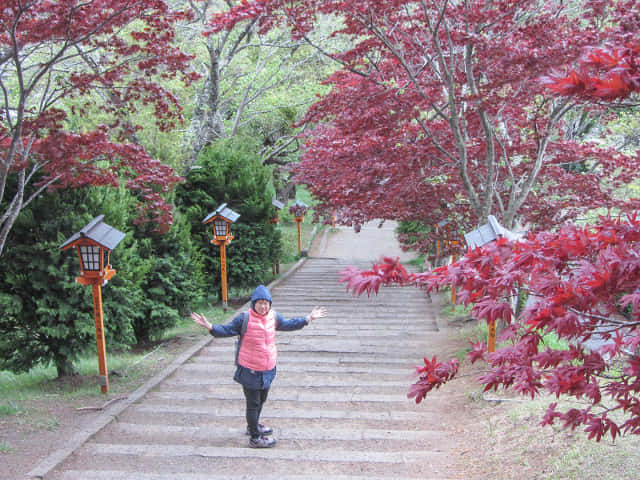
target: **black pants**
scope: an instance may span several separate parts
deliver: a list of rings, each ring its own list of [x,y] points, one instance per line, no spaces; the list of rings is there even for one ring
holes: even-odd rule
[[[246,401],[246,420],[251,438],[259,438],[260,434],[258,428],[259,420],[263,404],[266,402],[269,390],[270,389],[250,389],[244,386],[243,389]]]

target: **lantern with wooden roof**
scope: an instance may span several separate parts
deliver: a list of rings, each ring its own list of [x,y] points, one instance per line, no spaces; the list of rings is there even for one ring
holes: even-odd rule
[[[227,276],[226,253],[226,245],[230,243],[233,238],[230,228],[231,223],[234,223],[240,216],[238,213],[227,207],[227,203],[223,203],[213,212],[208,215],[203,221],[204,224],[209,223],[213,223],[213,238],[210,243],[220,246],[221,282],[221,295],[223,308],[227,310]]]
[[[73,235],[60,246],[60,250],[66,250],[75,246],[80,261],[81,275],[75,280],[79,283],[87,285],[97,283],[104,285],[111,279],[116,272],[110,265],[110,253],[120,242],[124,238],[125,234],[103,222],[104,215],[99,215],[90,222],[78,232]]]
[[[213,237],[212,242],[216,245],[225,245],[230,243],[233,238],[233,235],[230,230],[230,225],[236,221],[240,216],[238,213],[227,207],[227,203],[222,203],[215,211],[210,213],[202,222],[203,224],[212,223],[213,227]]]
[[[94,317],[101,389],[102,393],[108,393],[109,385],[106,356],[106,349],[102,303],[101,286],[106,284],[116,272],[110,265],[110,253],[126,235],[103,222],[104,215],[99,215],[90,222],[78,232],[74,234],[60,246],[60,250],[66,250],[75,246],[80,262],[81,276],[75,280],[80,284],[92,286]]]

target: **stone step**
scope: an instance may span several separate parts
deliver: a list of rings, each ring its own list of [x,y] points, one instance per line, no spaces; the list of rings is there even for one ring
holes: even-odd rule
[[[60,480],[171,480],[229,480],[229,476],[225,474],[212,474],[182,473],[178,476],[172,473],[150,473],[128,472],[109,470],[102,471],[90,470],[70,470],[57,477]],[[274,475],[262,473],[254,477],[242,475],[243,479],[257,478],[261,480],[327,480],[327,476],[323,474],[285,475]],[[390,480],[391,477],[350,475],[332,475],[330,480]],[[448,480],[444,477],[424,477],[404,477],[403,480]]]
[[[289,480],[314,479],[388,480],[393,479],[446,480],[460,478],[454,470],[455,459],[450,458],[451,426],[442,414],[452,402],[465,400],[438,391],[429,396],[429,401],[418,405],[406,396],[415,377],[415,368],[426,355],[443,354],[441,345],[449,335],[441,328],[438,302],[413,287],[382,289],[378,296],[354,297],[338,279],[351,261],[309,258],[297,271],[271,290],[275,308],[287,318],[308,313],[316,305],[326,305],[329,315],[296,332],[278,332],[278,372],[260,421],[272,426],[279,445],[267,450],[247,448],[246,424],[242,388],[232,379],[235,368],[233,357],[234,338],[213,338],[150,391],[129,406],[46,476],[46,480],[206,480],[245,478]],[[355,262],[362,268],[369,268],[372,262]]]
[[[210,426],[218,428],[235,429],[247,428],[244,413],[238,411],[236,415],[224,415],[216,416],[211,410],[205,414],[186,414],[179,412],[128,409],[118,417],[118,421],[143,425],[166,425],[200,427],[204,428]],[[388,419],[383,422],[378,419],[361,417],[345,418],[323,417],[302,419],[288,416],[272,417],[269,412],[265,410],[263,422],[272,426],[279,432],[297,431],[308,428],[327,429],[344,428],[356,431],[371,429],[384,429],[390,431],[399,431],[408,429],[408,423],[404,420],[394,420]],[[423,416],[424,428],[447,431],[448,425],[443,421],[431,419],[432,413],[425,412]],[[112,434],[109,428],[100,433],[100,438],[113,438],[114,443],[118,441],[119,437]],[[151,443],[157,442],[155,438],[146,438]],[[211,437],[209,442],[217,442],[216,437]],[[417,428],[415,423],[411,423],[410,428]],[[236,401],[243,402],[239,396]],[[325,404],[321,404],[320,408],[324,408]],[[314,407],[308,402],[309,408]]]
[[[287,460],[297,462],[301,460],[302,449],[287,449],[286,447],[273,449],[256,449],[177,444],[167,445],[90,443],[81,450],[93,458],[100,456],[110,456],[114,455],[144,457],[155,457],[165,459],[173,457],[195,457],[231,459],[238,458],[276,460]],[[304,449],[304,462],[342,462],[347,460],[351,463],[368,463],[403,464],[416,463],[434,456],[444,455],[443,451],[405,450],[401,452],[324,449],[318,449],[312,450]]]
[[[279,438],[289,440],[338,441],[364,441],[387,440],[419,442],[427,441],[432,442],[438,442],[447,434],[440,430],[400,430],[378,429],[371,428],[358,430],[342,428],[324,428],[284,429],[276,427],[274,432]],[[123,438],[132,438],[149,436],[158,437],[166,437],[168,444],[173,439],[208,440],[213,437],[218,438],[233,439],[246,437],[244,428],[226,428],[211,424],[206,424],[202,426],[192,426],[161,424],[141,424],[122,422],[116,422],[114,426],[113,433]]]
[[[366,375],[370,376],[374,375],[379,378],[399,378],[405,380],[413,378],[413,370],[406,368],[395,368],[383,367],[376,365],[365,366],[357,365],[353,366],[349,365],[325,364],[318,365],[314,363],[308,363],[302,364],[295,362],[285,362],[281,358],[278,366],[280,370],[285,371],[288,376],[292,376],[297,373],[318,373],[324,376],[337,374],[344,375]],[[186,364],[181,370],[182,374],[202,375],[213,374],[218,377],[222,374],[233,374],[235,368],[231,365],[226,365],[231,362],[217,363],[212,363],[203,360]]]
[[[345,391],[330,391],[320,388],[275,388],[270,392],[268,412],[275,411],[282,411],[286,413],[288,409],[301,407],[309,409],[326,407],[335,410],[348,410],[356,412],[367,411],[379,411],[383,407],[392,408],[396,411],[407,411],[415,413],[418,409],[420,413],[429,414],[434,410],[434,406],[440,407],[442,402],[435,402],[417,407],[412,401],[408,401],[406,395],[409,389],[401,390],[391,394]],[[163,405],[170,401],[172,406],[183,406],[197,402],[206,402],[207,407],[211,409],[233,409],[237,407],[233,402],[244,401],[240,386],[235,386],[231,389],[220,388],[195,390],[162,390],[149,393],[147,397],[150,405]],[[194,414],[199,414],[203,412],[194,410]],[[237,410],[241,413],[245,410]]]
[[[391,357],[385,353],[367,352],[357,352],[340,354],[333,352],[318,352],[300,351],[284,346],[278,349],[278,364],[283,366],[291,364],[307,364],[356,366],[373,367],[396,366],[400,368],[411,368],[422,360],[423,356],[407,355],[395,355]],[[203,363],[227,365],[233,363],[232,348],[232,344],[218,345],[209,344],[198,356],[193,358],[189,364],[196,363]],[[425,346],[425,352],[428,351],[429,346]]]

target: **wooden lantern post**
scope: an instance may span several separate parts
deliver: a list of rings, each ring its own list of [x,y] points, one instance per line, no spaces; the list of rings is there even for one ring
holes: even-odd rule
[[[464,235],[465,241],[470,249],[479,248],[501,237],[504,237],[510,240],[516,240],[518,235],[501,226],[493,215],[489,215],[487,219],[487,223],[472,231]],[[496,337],[496,321],[492,320],[488,322],[488,351],[491,352],[495,351]]]
[[[442,250],[446,250],[446,242],[450,223],[448,219],[446,219],[439,222],[435,225],[436,237],[437,237],[436,244],[436,259],[435,263],[437,266],[440,262],[439,261]]]
[[[116,273],[109,263],[111,251],[126,235],[103,222],[104,215],[100,215],[94,219],[82,229],[71,237],[60,246],[61,251],[72,247],[76,248],[81,268],[81,276],[76,278],[76,282],[85,285],[92,285],[94,318],[101,390],[105,395],[109,389],[108,373],[107,364],[101,289]]]
[[[301,224],[304,220],[304,216],[309,207],[303,202],[297,200],[294,205],[291,206],[289,210],[294,216],[295,221],[297,225],[298,245],[298,251],[300,255],[302,251],[301,238]]]
[[[269,222],[278,225],[279,223],[278,212],[284,208],[284,203],[281,202],[274,198],[272,201],[272,205],[276,208],[276,215]],[[280,259],[276,258],[272,268],[273,275],[280,274]]]
[[[452,305],[455,305],[456,301],[456,294],[457,294],[455,285],[452,285],[451,292],[451,301]],[[448,241],[449,245],[454,246],[458,244],[460,242],[457,240],[453,240],[449,239]],[[453,252],[452,257],[452,263],[455,263],[457,260],[457,254]]]
[[[226,246],[231,242],[234,237],[230,231],[230,224],[235,222],[240,216],[238,213],[228,208],[225,202],[203,220],[203,224],[212,223],[213,227],[213,238],[210,242],[220,247],[221,277],[222,290],[221,294],[223,309],[226,310],[228,306],[227,285],[227,273],[226,250]]]

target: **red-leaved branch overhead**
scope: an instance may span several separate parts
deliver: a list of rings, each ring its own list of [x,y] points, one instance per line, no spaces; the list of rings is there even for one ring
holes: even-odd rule
[[[413,1],[369,0],[340,2],[313,0],[293,4],[282,0],[243,1],[211,19],[212,31],[230,28],[253,17],[261,30],[281,24],[290,27],[295,37],[304,37],[322,15],[337,17],[332,35],[349,48],[322,52],[334,58],[337,70],[325,80],[332,89],[312,106],[303,121],[307,124],[304,153],[296,170],[296,182],[306,184],[320,202],[315,208],[317,216],[356,226],[372,219],[414,220],[426,228],[406,239],[426,253],[439,237],[434,225],[446,219],[455,237],[482,224],[491,213],[508,229],[520,225],[545,230],[582,216],[595,208],[615,208],[630,212],[640,205],[637,200],[621,199],[617,193],[635,177],[640,160],[573,135],[565,119],[580,102],[572,98],[556,96],[539,80],[553,70],[575,67],[586,48],[607,39],[615,22],[623,8],[604,8],[600,0],[582,2],[579,13],[567,2],[512,1],[490,2]],[[461,252],[462,243],[446,245]]]
[[[560,70],[543,77],[543,83],[551,90],[562,96],[573,96],[587,100],[596,102],[621,100],[640,92],[640,39],[637,34],[639,26],[637,2],[614,2],[606,8],[613,10],[612,14],[616,20],[605,41],[602,45],[594,46],[586,50],[578,66],[568,73],[564,73]]]
[[[165,230],[171,222],[171,208],[165,203],[163,193],[181,179],[172,170],[150,156],[137,142],[136,134],[140,126],[133,123],[134,113],[141,108],[149,109],[160,129],[169,129],[182,120],[177,98],[159,83],[164,79],[175,79],[189,85],[196,77],[189,69],[190,58],[173,44],[175,23],[188,19],[188,14],[172,10],[166,1],[117,0],[82,2],[62,0],[54,2],[32,2],[4,1],[0,10],[0,206],[0,255],[10,231],[20,211],[44,189],[71,188],[93,185],[117,185],[121,183],[141,193],[140,220],[155,222],[159,230]],[[109,125],[94,125],[88,120],[96,117],[98,110]]]

